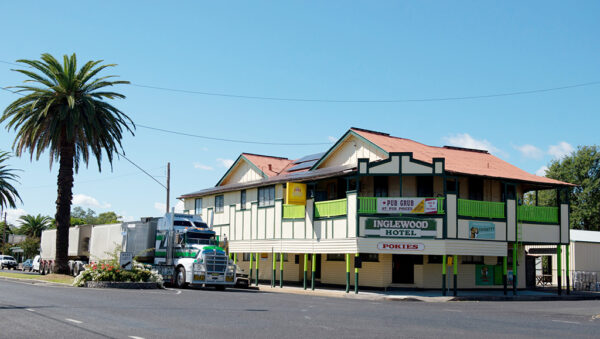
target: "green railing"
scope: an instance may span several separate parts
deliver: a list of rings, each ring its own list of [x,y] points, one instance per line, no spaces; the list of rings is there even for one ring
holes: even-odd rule
[[[552,224],[559,224],[558,215],[558,207],[534,206],[522,205],[518,207],[518,217],[519,221],[525,221],[545,223]]]
[[[505,218],[505,203],[501,202],[495,202],[472,200],[462,199],[458,199],[458,215],[461,216],[473,217],[490,218],[496,218],[501,219]]]
[[[316,218],[320,218],[337,216],[346,215],[347,213],[347,199],[337,199],[339,200],[334,200],[318,202],[315,202],[315,210],[314,215]]]
[[[284,204],[283,207],[283,218],[286,219],[304,219],[305,217],[305,205],[294,205]]]
[[[377,197],[359,197],[359,204],[358,213],[367,214],[377,214]],[[437,210],[437,214],[444,214],[444,197],[437,197]],[[427,198],[430,199],[432,198]]]

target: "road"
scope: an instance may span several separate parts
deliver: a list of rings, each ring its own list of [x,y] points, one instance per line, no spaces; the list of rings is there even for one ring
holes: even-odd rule
[[[600,325],[600,301],[504,302],[451,302],[441,303],[374,301],[306,296],[280,293],[267,293],[250,290],[228,290],[221,293],[211,289],[187,290],[120,290],[76,288],[54,284],[34,284],[0,279],[0,338],[177,338],[184,337],[207,338],[365,338],[430,337],[482,338],[529,337],[583,338],[598,336]]]

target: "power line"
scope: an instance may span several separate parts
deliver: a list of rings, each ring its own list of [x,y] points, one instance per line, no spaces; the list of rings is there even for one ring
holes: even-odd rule
[[[140,170],[144,173],[151,178],[161,186],[166,189],[168,188],[142,168],[126,157],[121,153],[117,152],[117,154],[121,156]]]
[[[209,96],[227,97],[241,99],[263,100],[276,101],[299,102],[339,103],[398,103],[421,102],[428,102],[451,101],[480,99],[521,95],[540,93],[590,86],[600,84],[600,81],[593,81],[591,82],[581,83],[570,85],[548,88],[519,91],[491,94],[465,96],[449,97],[416,98],[398,99],[327,99],[305,98],[296,98],[276,97],[258,96],[242,95],[222,93],[197,91],[178,89],[145,85],[133,83],[128,84],[132,86],[159,90]]]
[[[257,96],[227,93],[201,91],[163,87],[134,83],[128,84],[131,86],[166,91],[200,95],[242,99],[275,101],[298,102],[335,103],[398,103],[421,102],[432,102],[449,101],[470,100],[514,96],[541,93],[598,85],[600,81],[591,81],[582,83],[553,87],[537,89],[496,93],[479,95],[474,95],[447,97],[413,98],[368,99],[342,99],[310,98],[279,97],[269,96]],[[0,60],[1,63],[18,66],[31,67],[7,61]]]
[[[251,144],[270,145],[295,146],[325,145],[332,144],[328,142],[326,143],[287,143],[267,142],[253,141],[237,139],[233,139],[212,137],[200,135],[192,134],[159,128],[138,124],[136,124],[136,127],[140,127],[148,129],[153,130],[179,135],[192,137],[211,140],[228,142],[239,143]]]
[[[134,173],[129,173],[115,176],[111,176],[106,178],[101,178],[82,181],[77,181],[77,185],[83,184],[102,181],[112,180],[134,175],[139,175],[139,171]],[[56,184],[51,184],[47,185],[29,186],[24,186],[23,188],[29,189],[33,189],[56,186]],[[155,170],[160,168],[164,168],[166,166],[161,166],[159,167],[153,168],[150,170]],[[155,177],[159,177],[161,176],[157,176]]]

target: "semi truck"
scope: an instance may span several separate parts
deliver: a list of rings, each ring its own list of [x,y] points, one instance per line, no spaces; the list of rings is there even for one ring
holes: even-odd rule
[[[77,275],[87,264],[111,258],[119,252],[131,252],[138,261],[150,265],[162,275],[165,283],[181,288],[188,286],[212,286],[219,290],[223,290],[228,286],[234,286],[236,282],[236,266],[219,243],[214,231],[204,222],[200,216],[176,213],[168,213],[159,218],[143,218],[139,221],[100,225],[71,226],[69,234],[69,267],[72,274]],[[56,230],[47,230],[42,233],[40,261],[39,270],[41,274],[49,273],[54,265]]]

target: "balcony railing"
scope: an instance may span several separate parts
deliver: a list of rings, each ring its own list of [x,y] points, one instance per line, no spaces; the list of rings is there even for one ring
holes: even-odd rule
[[[518,217],[519,221],[526,221],[543,223],[552,224],[559,224],[558,215],[558,207],[534,206],[522,205],[518,207]]]
[[[462,199],[458,199],[458,215],[461,216],[473,217],[482,218],[490,218],[505,219],[505,203],[501,202],[495,202],[472,200]]]
[[[283,207],[283,218],[286,219],[304,219],[305,217],[305,205],[294,205],[284,204]]]
[[[339,200],[334,200],[318,202],[315,202],[315,212],[314,214],[316,218],[321,218],[339,216],[347,214],[347,199],[337,199]]]
[[[365,214],[374,214],[378,213],[377,208],[377,197],[358,197],[359,203],[358,213]],[[444,214],[444,197],[438,197],[434,199],[438,200],[437,201],[437,214]],[[430,197],[426,199],[431,199]]]

